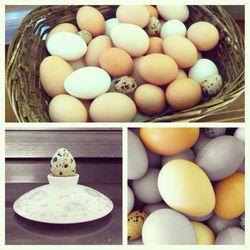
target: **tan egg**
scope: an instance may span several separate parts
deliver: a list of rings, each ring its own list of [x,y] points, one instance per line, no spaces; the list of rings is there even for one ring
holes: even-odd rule
[[[40,80],[44,90],[49,96],[53,97],[57,95],[65,93],[64,86],[64,82],[67,77],[73,72],[73,68],[66,61],[61,58],[57,56],[49,56],[45,58],[44,58],[40,65]]]
[[[216,27],[212,24],[208,22],[202,21],[192,24],[188,29],[187,34],[187,38],[193,42],[199,51],[207,51],[212,49],[218,44],[219,40],[219,33]]]
[[[179,68],[186,68],[190,67],[197,61],[198,57],[198,53],[196,48],[194,44],[186,38],[181,36],[169,36],[164,39],[163,44],[163,50],[165,54],[173,58],[177,64]]]
[[[151,17],[152,16],[158,17],[158,13],[157,9],[153,6],[149,5],[144,6],[146,7]]]
[[[127,122],[132,121],[136,114],[136,106],[134,102],[126,95],[121,93],[113,92],[109,92],[101,95],[96,98],[92,103],[90,107],[90,115],[93,121],[98,122]]]
[[[87,111],[84,105],[81,101],[74,97],[66,94],[62,94],[54,97],[51,101],[49,105],[49,113],[50,117],[53,122],[86,122],[88,117]]]
[[[58,32],[63,32],[61,31],[67,32],[71,32],[76,34],[78,32],[78,28],[74,25],[70,23],[63,23],[59,24],[52,29],[49,33],[46,39],[46,43],[50,37],[54,34]]]
[[[150,37],[149,40],[149,48],[147,52],[146,51],[147,56],[148,54],[157,53],[163,53],[163,49],[162,46],[163,40],[161,38],[157,37]]]
[[[148,24],[150,16],[148,11],[146,7],[142,5],[122,5],[117,8],[116,15],[117,18],[120,23],[129,23],[137,25],[143,28]]]
[[[179,69],[177,74],[176,79],[180,79],[187,78],[187,75],[185,71],[181,69]]]
[[[133,64],[134,66],[133,71],[131,75],[136,80],[137,84],[137,85],[141,85],[141,84],[145,83],[145,81],[141,75],[139,71],[139,65],[141,61],[144,57],[145,56],[140,56],[142,57],[133,58]]]
[[[97,10],[97,9],[90,6],[83,6],[85,7],[81,7],[78,11],[76,17],[77,24],[80,29],[81,30],[85,30],[89,31],[92,35],[94,37],[104,34],[105,30],[105,20],[101,12]]]
[[[214,245],[215,241],[215,235],[213,231],[206,225],[203,223],[196,221],[191,221],[192,224],[195,232],[196,234],[198,245]]]
[[[155,115],[159,114],[164,111],[167,105],[166,106],[166,101],[164,91],[158,86],[157,86],[150,84],[143,84],[136,89],[134,96],[134,100],[137,106],[141,112],[147,115]]]
[[[82,58],[72,61],[68,61],[68,62],[73,69],[74,71],[81,68],[85,67],[86,65],[84,61],[84,57],[80,57]]]
[[[89,43],[87,51],[85,55],[85,62],[87,66],[99,66],[99,56],[101,53],[103,51],[108,48],[111,48],[112,46],[112,42],[109,36],[103,35],[102,35],[95,38]]]
[[[166,55],[157,53],[156,53],[145,56],[142,60],[139,65],[139,71],[141,75],[147,82],[158,85],[163,85],[168,83],[174,80],[175,79],[178,72],[178,67],[174,60],[170,57]]]
[[[199,83],[189,78],[183,78],[185,79],[180,79],[176,80],[169,84],[169,85],[166,90],[166,98],[168,103],[174,108],[178,110],[183,110],[194,107],[194,106],[198,104],[201,99],[202,95],[202,93],[201,88]]]
[[[99,63],[100,67],[107,71],[110,75],[114,77],[118,77],[126,75],[130,75],[133,69],[133,61],[131,57],[128,53],[121,49],[117,48],[108,48],[104,50],[103,50],[101,54],[99,56]]]

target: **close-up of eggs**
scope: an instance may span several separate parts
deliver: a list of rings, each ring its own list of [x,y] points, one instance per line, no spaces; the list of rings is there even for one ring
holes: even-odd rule
[[[128,244],[141,244],[148,245],[152,244],[181,245],[240,245],[245,244],[245,148],[245,131],[243,127],[236,128],[216,127],[201,128],[171,127],[144,127],[140,128],[129,128],[127,146],[128,194],[127,198],[128,210]],[[134,213],[146,214],[139,224],[133,225],[130,221]],[[136,227],[136,233],[134,238],[130,235]]]
[[[84,6],[79,8],[75,17],[75,23],[61,23],[54,26],[48,34],[45,44],[48,54],[40,63],[40,79],[43,89],[51,99],[49,103],[49,115],[52,122],[128,122],[137,121],[140,115],[144,115],[146,120],[164,114],[186,110],[194,107],[205,100],[210,99],[217,95],[223,87],[223,80],[215,62],[200,54],[212,50],[218,45],[220,38],[219,33],[215,25],[206,21],[189,23],[189,7],[184,5],[159,5],[155,6],[133,5],[123,5],[119,6],[113,6],[115,15],[108,18],[94,6]]]

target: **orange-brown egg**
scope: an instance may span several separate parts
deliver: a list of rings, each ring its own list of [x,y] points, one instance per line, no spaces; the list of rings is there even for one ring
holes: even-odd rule
[[[114,77],[118,77],[126,75],[130,75],[133,69],[133,61],[130,55],[125,51],[121,49],[117,48],[106,48],[108,49],[103,50],[99,57],[99,65],[112,76]]]
[[[177,64],[179,68],[186,68],[190,67],[196,62],[198,57],[198,53],[197,50],[195,46],[191,41],[184,37],[180,36],[169,36],[164,39],[163,44],[163,49],[164,53],[174,59]]]
[[[158,12],[156,8],[154,6],[150,5],[146,5],[145,7],[146,7],[151,17],[152,16],[158,17]]]
[[[159,37],[150,37],[149,40],[149,48],[147,52],[146,51],[147,56],[148,54],[157,53],[163,53],[163,49],[162,46],[163,40]]]
[[[169,104],[170,105],[174,108],[178,110],[183,110],[194,107],[194,106],[198,104],[201,99],[202,95],[201,87],[200,87],[199,83],[189,78],[184,78],[182,79],[178,79],[169,84],[166,90],[166,99]]]
[[[178,69],[177,65],[174,60],[170,57],[166,55],[158,53],[154,53],[146,56],[140,61],[139,67],[139,71],[142,77],[148,82],[157,85],[163,85],[168,83],[174,80],[175,79],[178,72]]]
[[[94,37],[104,34],[105,30],[105,20],[103,16],[100,11],[99,12],[96,8],[89,6],[82,6],[78,11],[76,17],[77,24],[80,29],[81,30],[85,30],[89,31],[92,35]]]
[[[143,84],[137,88],[134,94],[134,100],[137,106],[141,112],[147,115],[156,115],[162,112],[163,112],[166,107],[166,101],[164,92],[161,87],[150,84]]]

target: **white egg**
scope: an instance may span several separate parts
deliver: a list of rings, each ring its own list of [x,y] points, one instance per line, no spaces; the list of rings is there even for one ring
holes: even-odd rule
[[[179,21],[180,20],[172,19],[174,20],[170,20],[165,23],[164,24],[161,29],[160,35],[162,39],[166,38],[168,36],[174,35],[181,36],[185,37],[186,35],[186,31],[187,31],[186,27],[183,22]]]
[[[170,156],[163,156],[162,159],[162,166],[163,166],[168,162],[175,159],[182,159],[192,161],[194,161],[195,157],[195,155],[193,151],[191,150],[193,149],[187,149],[187,150],[178,154]]]
[[[157,5],[157,9],[161,17],[166,20],[176,19],[181,21],[184,22],[188,19],[189,15],[189,10],[187,6],[185,5]]]
[[[245,231],[242,229],[238,227],[231,227],[227,228],[218,234],[215,243],[215,245],[244,245],[245,243]]]
[[[142,230],[142,238],[144,245],[158,245],[162,244],[171,245],[182,245],[197,244],[196,236],[195,232],[191,223],[185,216],[178,212],[174,210],[170,209],[159,209],[150,214],[146,219],[143,225]]]
[[[71,32],[58,32],[54,34],[48,39],[48,40],[46,45],[47,49],[51,55],[59,56],[60,57],[64,59],[69,61],[74,60],[76,60],[80,58],[85,54],[87,50],[87,46],[84,40],[78,35]]]
[[[134,203],[135,200],[133,192],[129,186],[128,185],[127,193],[127,197],[128,201],[127,208],[128,212],[127,210],[128,215],[133,209],[134,205]]]
[[[200,133],[199,137],[195,144],[194,143],[193,149],[195,153],[195,154],[199,154],[198,153],[210,140],[209,138],[202,133]]]
[[[128,178],[129,180],[133,180],[141,178],[147,171],[148,167],[148,159],[145,147],[144,146],[139,138],[136,134],[129,130],[128,131],[128,171]]]
[[[110,33],[113,28],[118,24],[119,24],[119,22],[117,18],[112,18],[105,21],[105,35],[110,36]]]
[[[239,128],[237,128],[234,134],[234,136],[240,140],[244,143],[245,143],[245,128],[241,127]]]
[[[169,208],[169,206],[164,202],[159,202],[161,203],[152,204],[148,204],[144,206],[143,211],[147,213],[148,215],[157,210],[164,208]]]
[[[136,198],[141,201],[147,204],[153,204],[161,201],[162,199],[158,189],[157,180],[160,170],[155,168],[149,168],[147,172],[144,176],[137,180],[133,180],[132,183],[132,189]]]
[[[108,73],[102,69],[98,67],[94,67],[90,66],[88,67],[80,68],[72,73],[65,79],[64,83],[64,87],[67,93],[78,98],[85,99],[92,99],[108,91],[111,85],[111,79]]]
[[[188,74],[189,78],[190,78],[197,81],[197,82],[202,83],[207,77],[212,76],[218,74],[218,70],[216,65],[215,64],[215,63],[208,59],[203,58],[198,60],[197,61],[190,69]]]

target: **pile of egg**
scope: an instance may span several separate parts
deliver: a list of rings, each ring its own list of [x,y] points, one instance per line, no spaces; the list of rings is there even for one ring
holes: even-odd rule
[[[154,128],[147,127],[128,130],[128,201],[127,205],[128,211],[128,236],[129,244],[174,244],[178,245],[185,244],[224,244],[244,244],[245,236],[245,218],[244,173],[245,139],[244,128]]]
[[[90,6],[84,6],[79,9],[76,15],[76,25],[69,23],[62,23],[54,27],[49,33],[46,39],[46,47],[50,55],[42,60],[40,67],[40,79],[43,89],[52,99],[49,104],[49,114],[52,122],[84,122],[88,121],[101,122],[126,122],[133,121],[144,115],[148,117],[162,114],[168,108],[179,111],[194,107],[204,98],[216,96],[222,87],[222,79],[214,62],[202,57],[201,53],[212,49],[219,43],[219,32],[213,24],[203,21],[196,22],[187,28],[184,22],[189,19],[189,8],[184,5],[160,5],[156,6],[120,5],[116,11],[116,17],[106,20],[100,11]]]

